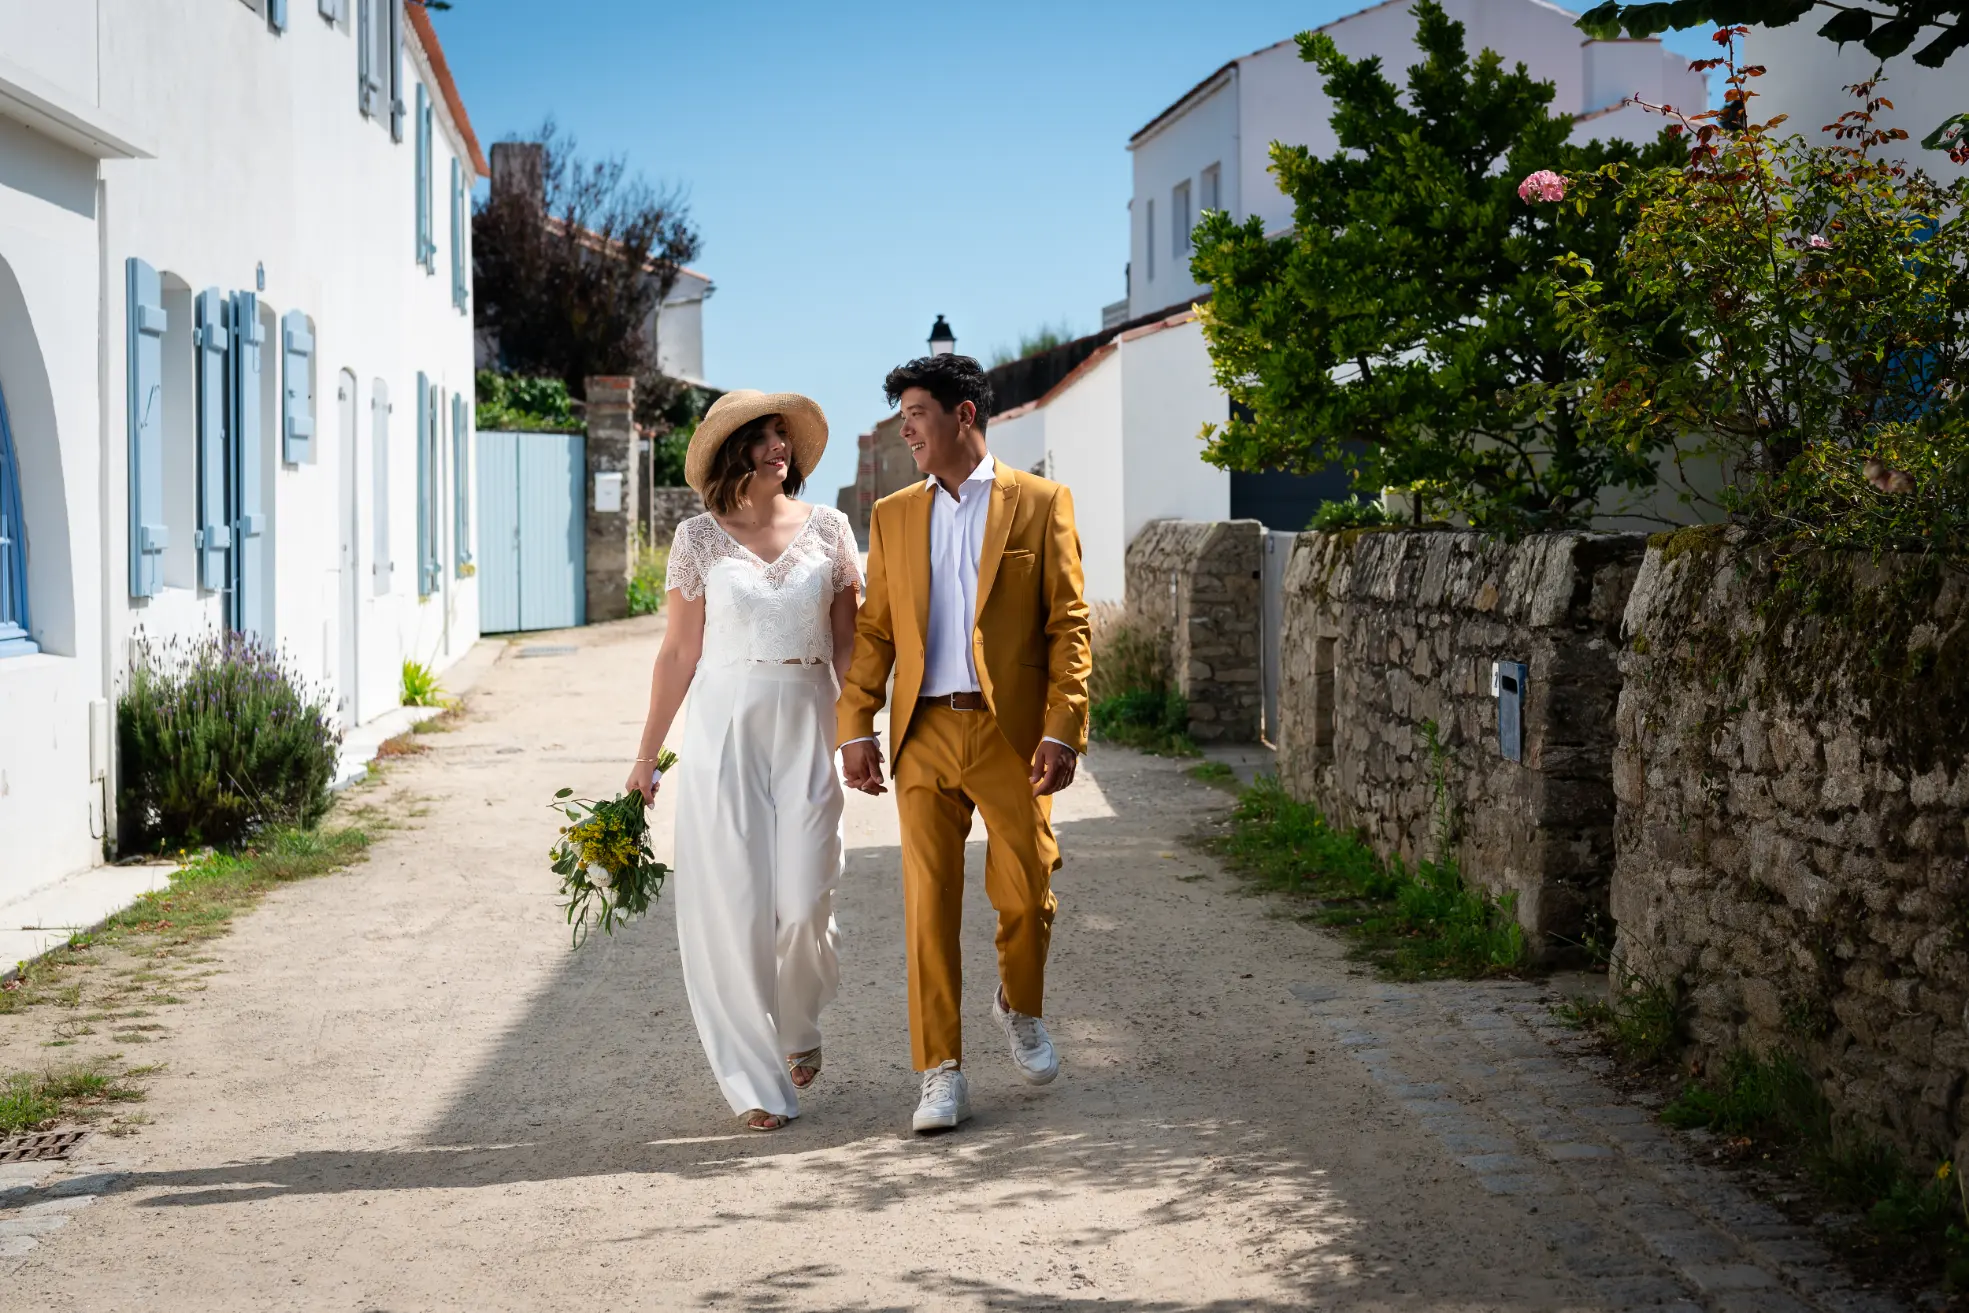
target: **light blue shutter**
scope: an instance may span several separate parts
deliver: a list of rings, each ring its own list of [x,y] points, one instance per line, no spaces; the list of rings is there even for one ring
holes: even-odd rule
[[[197,352],[197,441],[199,528],[197,534],[200,584],[207,589],[216,591],[228,588],[231,533],[228,522],[226,463],[226,421],[228,406],[228,361],[227,300],[216,288],[202,291],[197,298],[195,339]]]
[[[130,594],[135,597],[155,596],[162,589],[162,560],[169,539],[163,509],[163,446],[162,341],[167,319],[161,303],[161,280],[155,268],[134,257],[127,260],[127,317],[129,465],[128,494],[130,525]]]
[[[31,619],[26,571],[26,545],[19,487],[19,474],[4,396],[0,393],[0,657],[27,656],[40,650],[31,636]]]
[[[264,638],[264,554],[262,537],[265,525],[261,496],[263,441],[261,418],[264,331],[259,323],[257,294],[243,291],[232,294],[232,377],[230,427],[233,543],[231,616],[233,629]]]
[[[358,93],[358,109],[365,117],[374,117],[378,111],[377,72],[375,56],[374,13],[375,0],[356,0],[357,8]]]
[[[403,122],[405,111],[401,88],[402,70],[402,0],[382,0],[386,12],[387,36],[383,84],[388,88],[391,134],[394,141],[400,142],[403,138]]]
[[[452,398],[451,413],[454,524],[453,529],[454,573],[462,577],[466,567],[472,564],[469,509],[470,501],[470,414],[463,394],[455,393]]]
[[[313,443],[315,419],[315,404],[312,373],[314,342],[305,316],[300,310],[290,310],[282,318],[283,432],[284,460],[290,463],[312,462],[315,458]]]
[[[318,0],[318,12],[323,19],[331,22],[338,22],[345,16],[342,8],[343,0]]]
[[[465,278],[464,203],[461,162],[455,156],[450,159],[450,240],[453,305],[463,310],[467,303]]]
[[[417,449],[417,503],[418,592],[420,597],[430,595],[434,590],[434,563],[428,546],[433,527],[429,507],[431,484],[428,455],[432,442],[430,430],[432,390],[426,375],[420,371],[417,377],[418,444]]]
[[[415,200],[416,235],[415,240],[416,261],[430,272],[434,272],[431,202],[431,113],[426,88],[420,81],[416,88],[415,145],[416,191]]]
[[[288,7],[287,0],[267,0],[267,15],[269,27],[276,33],[284,33],[288,26]]]

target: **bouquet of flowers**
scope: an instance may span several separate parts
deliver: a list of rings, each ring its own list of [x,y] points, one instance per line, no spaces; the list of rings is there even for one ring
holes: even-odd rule
[[[615,926],[643,915],[659,895],[671,868],[655,860],[650,847],[645,802],[639,794],[625,793],[604,801],[574,798],[572,788],[561,788],[550,805],[568,818],[550,852],[553,872],[563,878],[560,889],[575,948],[585,941],[593,922],[611,935]],[[657,769],[666,772],[677,762],[674,752],[660,751]]]

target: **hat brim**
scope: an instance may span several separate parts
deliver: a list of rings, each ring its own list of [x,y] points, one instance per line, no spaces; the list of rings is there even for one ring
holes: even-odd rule
[[[828,443],[828,424],[820,407],[812,399],[797,393],[765,393],[742,389],[720,396],[699,422],[686,452],[685,475],[688,484],[702,496],[715,456],[726,440],[743,426],[759,418],[777,414],[785,421],[794,463],[804,477],[813,474]]]

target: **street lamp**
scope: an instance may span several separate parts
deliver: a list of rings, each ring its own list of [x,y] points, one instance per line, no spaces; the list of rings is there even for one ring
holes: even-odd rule
[[[933,356],[953,353],[955,349],[955,335],[947,323],[944,316],[939,313],[931,330],[928,341],[930,352]]]

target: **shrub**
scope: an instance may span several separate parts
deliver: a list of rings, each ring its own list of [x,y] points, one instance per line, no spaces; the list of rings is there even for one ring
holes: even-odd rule
[[[1189,717],[1186,699],[1168,685],[1166,643],[1128,621],[1122,608],[1111,603],[1095,606],[1091,620],[1093,666],[1090,681],[1091,727],[1095,737],[1160,755],[1197,756],[1198,750],[1187,734]]]
[[[627,594],[629,614],[635,616],[654,614],[661,609],[666,591],[668,548],[652,546],[644,542],[639,547],[636,562],[628,583]]]
[[[481,431],[538,431],[577,432],[583,429],[583,421],[576,415],[566,383],[562,379],[549,377],[526,377],[502,374],[489,370],[479,370],[476,376],[476,426]]]
[[[1315,511],[1308,525],[1311,531],[1328,532],[1383,525],[1391,522],[1381,502],[1349,498],[1323,502]]]
[[[400,705],[423,707],[444,705],[443,690],[434,672],[426,664],[406,659],[402,667],[400,698]]]
[[[1777,119],[1726,133],[1713,112],[1686,117],[1687,162],[1672,168],[1604,167],[1565,179],[1569,208],[1634,214],[1632,236],[1611,262],[1568,256],[1560,262],[1559,309],[1600,363],[1594,377],[1527,390],[1576,407],[1598,442],[1713,452],[1735,477],[1719,496],[1723,507],[1760,537],[1866,549],[1969,554],[1969,216],[1969,180],[1938,181],[1875,152],[1906,134],[1873,126],[1875,111],[1889,103],[1871,81],[1852,88],[1862,101],[1832,126],[1831,144],[1776,134]],[[1745,106],[1763,69],[1738,64],[1734,30],[1724,30],[1722,58],[1733,106]]]
[[[1382,861],[1357,835],[1334,829],[1316,808],[1288,796],[1275,777],[1266,776],[1241,792],[1229,832],[1215,843],[1227,862],[1265,887],[1318,900],[1310,919],[1338,930],[1357,941],[1357,954],[1391,976],[1409,979],[1454,976],[1478,977],[1519,971],[1530,965],[1530,947],[1515,917],[1514,895],[1498,899],[1464,884],[1454,861],[1423,861],[1412,872],[1403,861]]]
[[[325,690],[309,689],[280,656],[241,635],[211,635],[183,645],[175,638],[160,647],[140,638],[133,648],[128,689],[117,703],[121,771],[120,808],[131,837],[140,848],[235,846],[269,824],[312,826],[325,814],[341,737],[330,716]]]

